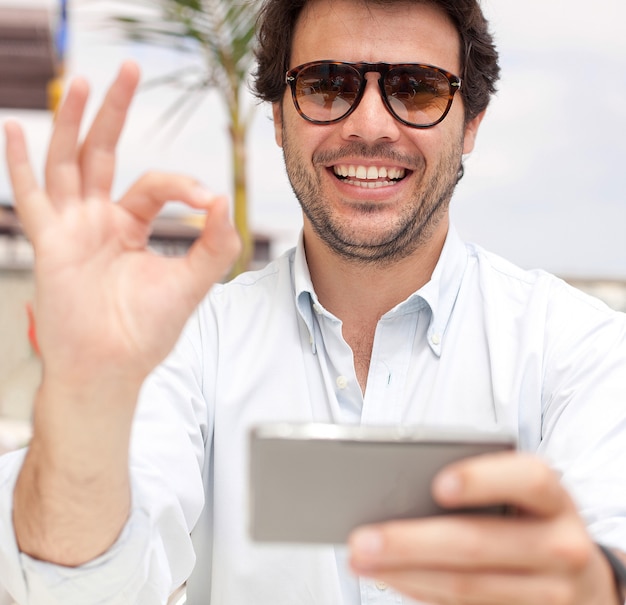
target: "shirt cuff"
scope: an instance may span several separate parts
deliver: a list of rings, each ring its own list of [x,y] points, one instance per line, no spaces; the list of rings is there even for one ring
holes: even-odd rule
[[[65,567],[35,559],[19,551],[12,522],[13,490],[22,465],[25,451],[11,453],[0,458],[0,583],[20,605],[127,605],[165,603],[171,588],[172,580],[162,542],[154,531],[154,522],[151,518],[148,510],[136,505],[135,501],[141,502],[141,487],[133,485],[133,506],[130,516],[119,537],[106,553],[79,567]]]

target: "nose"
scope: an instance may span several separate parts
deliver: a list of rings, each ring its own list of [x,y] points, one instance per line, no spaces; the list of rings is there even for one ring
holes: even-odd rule
[[[376,72],[369,72],[365,74],[366,86],[359,104],[350,115],[341,122],[342,128],[342,136],[346,139],[353,139],[357,138],[369,143],[383,140],[390,142],[397,140],[401,131],[401,124],[393,117],[384,104],[379,86],[378,80],[381,76]]]

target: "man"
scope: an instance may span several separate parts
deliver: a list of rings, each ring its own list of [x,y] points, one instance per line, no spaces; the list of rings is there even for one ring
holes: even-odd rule
[[[19,127],[7,124],[8,158],[19,212],[36,249],[37,311],[44,375],[35,406],[34,435],[29,452],[2,460],[1,578],[19,603],[160,603],[195,570],[188,582],[189,603],[320,603],[619,604],[613,571],[595,540],[618,551],[626,549],[625,408],[626,319],[542,272],[524,272],[476,247],[462,244],[449,221],[448,204],[461,170],[462,155],[471,152],[497,73],[496,53],[475,0],[419,2],[366,2],[359,0],[268,1],[262,17],[257,91],[273,103],[277,143],[283,147],[288,174],[304,213],[303,237],[298,248],[263,270],[207,292],[231,264],[238,248],[225,203],[183,176],[147,174],[114,206],[109,201],[117,140],[138,79],[134,65],[124,65],[81,147],[77,138],[87,93],[85,82],[75,81],[58,116],[46,169],[46,192],[35,183]],[[508,503],[520,509],[516,518],[476,518],[462,516],[395,522],[355,530],[347,554],[343,549],[276,546],[251,543],[246,530],[245,437],[251,424],[274,420],[377,424],[419,424],[514,430],[524,453],[488,456],[454,465],[437,476],[432,490],[439,503],[452,507]],[[151,221],[163,202],[175,198],[208,212],[207,226],[186,259],[157,259],[144,249]]]

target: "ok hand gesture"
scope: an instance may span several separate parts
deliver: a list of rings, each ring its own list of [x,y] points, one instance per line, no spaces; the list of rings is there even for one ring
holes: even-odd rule
[[[35,251],[36,321],[44,371],[35,406],[33,438],[14,491],[14,526],[20,550],[36,558],[69,566],[78,565],[102,553],[115,541],[130,512],[130,487],[128,451],[133,416],[139,389],[146,376],[170,351],[191,312],[214,283],[223,276],[239,252],[239,240],[229,220],[227,200],[214,197],[190,178],[152,173],[138,180],[116,204],[111,199],[116,147],[140,76],[135,65],[129,62],[121,68],[82,144],[79,133],[89,89],[83,80],[74,81],[55,121],[47,160],[45,190],[38,185],[28,158],[23,132],[15,122],[6,125],[8,163],[17,210]],[[167,200],[179,200],[207,213],[206,227],[185,258],[161,258],[147,249],[151,222]]]
[[[8,164],[15,195],[16,208],[35,250],[37,294],[36,306],[38,335],[47,376],[66,382],[124,378],[140,382],[171,350],[188,316],[215,281],[224,275],[239,252],[238,238],[229,220],[227,200],[213,196],[188,177],[150,173],[139,180],[117,203],[111,203],[111,189],[114,176],[116,147],[140,76],[134,63],[125,63],[114,81],[83,143],[79,144],[79,132],[88,95],[87,83],[75,80],[57,117],[47,158],[45,191],[37,183],[28,159],[23,133],[16,123],[6,124]],[[206,229],[185,258],[161,258],[146,248],[152,221],[167,200],[179,200],[207,213]]]

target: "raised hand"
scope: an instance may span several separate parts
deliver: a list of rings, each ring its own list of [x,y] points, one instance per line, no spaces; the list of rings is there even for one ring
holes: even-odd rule
[[[22,130],[15,122],[6,124],[7,159],[19,216],[35,249],[36,319],[44,372],[35,403],[33,439],[15,488],[14,523],[19,548],[34,557],[66,565],[78,565],[102,553],[115,541],[127,518],[130,505],[128,450],[132,421],[139,389],[146,376],[170,351],[191,312],[216,280],[223,276],[239,252],[239,240],[230,221],[227,200],[213,196],[189,177],[160,174],[146,174],[115,204],[110,198],[115,166],[115,150],[140,76],[135,65],[129,62],[121,68],[82,144],[78,139],[89,89],[83,80],[74,81],[56,119],[47,160],[45,189],[37,183],[30,163]],[[167,200],[179,200],[207,212],[206,228],[185,257],[173,259],[157,256],[146,248],[152,220]]]
[[[226,199],[214,197],[189,177],[155,174],[142,177],[116,205],[110,199],[115,166],[115,150],[138,80],[138,69],[131,63],[123,65],[81,147],[77,141],[88,91],[85,81],[74,81],[56,120],[47,161],[45,190],[38,186],[28,159],[24,139],[17,123],[6,124],[8,164],[13,185],[17,210],[35,249],[37,293],[36,308],[39,340],[48,377],[88,380],[108,372],[139,381],[170,351],[187,317],[214,282],[223,276],[238,254],[238,240],[229,220]],[[161,258],[146,249],[152,220],[167,200],[180,200],[207,212],[206,229],[185,258]]]
[[[506,503],[514,506],[520,513],[511,517],[446,516],[428,519],[393,522],[357,530],[351,540],[353,569],[360,575],[373,577],[416,599],[436,605],[535,605],[539,603],[555,603],[561,605],[617,605],[617,595],[609,567],[589,536],[573,502],[554,472],[538,459],[530,456],[507,453],[468,459],[449,468],[434,481],[434,495],[443,506],[454,507],[485,506]]]

